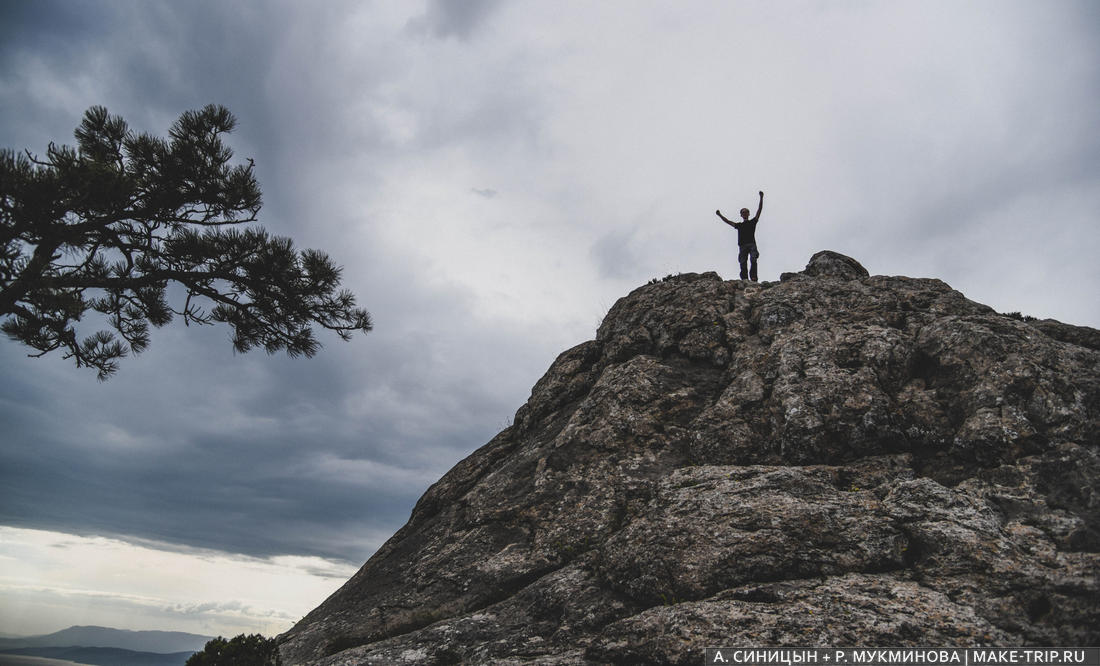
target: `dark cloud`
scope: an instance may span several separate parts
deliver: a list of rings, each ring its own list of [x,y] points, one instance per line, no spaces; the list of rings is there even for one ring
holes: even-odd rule
[[[0,366],[6,378],[0,415],[6,431],[0,453],[0,523],[80,533],[105,534],[258,555],[301,554],[360,562],[406,520],[416,498],[449,466],[488,439],[519,404],[468,386],[460,368],[444,368],[437,342],[425,331],[400,334],[395,319],[415,328],[409,296],[391,292],[392,304],[356,289],[377,320],[379,331],[348,344],[325,338],[326,349],[311,361],[232,353],[223,327],[155,330],[150,351],[126,360],[119,375],[104,386],[59,357],[29,360],[14,342],[0,347]],[[44,72],[62,82],[76,79],[86,50],[101,52],[112,85],[93,98],[68,100],[65,132],[27,128],[41,116],[7,110],[2,117],[3,136],[16,138],[55,133],[51,138],[66,142],[84,107],[104,102],[139,130],[162,134],[180,111],[210,102],[224,103],[239,117],[239,130],[230,140],[240,156],[255,156],[267,203],[261,217],[279,232],[299,236],[316,220],[308,191],[300,204],[300,159],[319,149],[313,125],[271,127],[289,108],[269,108],[282,36],[304,29],[307,42],[322,42],[324,24],[271,25],[255,6],[139,4],[124,14],[91,12],[59,10],[54,23],[43,13],[24,11],[18,18],[20,45],[7,44],[10,53],[36,54],[44,47],[34,34],[72,31],[55,39],[85,46],[53,60]],[[427,304],[451,333],[453,344],[476,345],[482,337],[462,310],[446,303]],[[334,100],[320,95],[307,101],[322,108]],[[386,276],[385,257],[374,268]]]
[[[500,4],[502,0],[430,0],[424,14],[409,21],[407,29],[418,34],[428,33],[438,39],[453,37],[463,41],[468,40],[477,29]]]
[[[384,399],[349,416],[345,402],[359,389],[367,402],[372,396],[345,368],[363,363],[347,348],[340,362],[325,353],[306,364],[275,357],[231,355],[225,329],[156,330],[151,351],[125,361],[121,375],[102,387],[61,359],[27,360],[12,342],[0,350],[6,383],[0,418],[6,429],[1,455],[0,522],[75,532],[112,534],[261,555],[292,553],[361,560],[406,519],[415,499],[444,469],[491,433],[468,425],[481,412],[499,413],[500,405],[475,392],[454,392],[460,399],[439,411],[438,418],[450,418],[459,425],[441,439],[436,431],[410,434],[404,424],[387,420],[387,407],[422,403],[435,378],[409,354],[372,353],[370,375],[385,386]],[[196,3],[5,4],[5,28],[14,39],[4,41],[5,64],[42,59],[40,75],[67,86],[65,99],[25,99],[17,110],[8,98],[2,120],[5,138],[42,137],[67,143],[84,107],[102,103],[127,118],[136,130],[162,134],[180,111],[211,102],[226,104],[238,117],[241,126],[231,142],[242,156],[255,156],[275,230],[293,234],[297,220],[281,180],[297,178],[292,155],[305,133],[302,127],[273,129],[270,90],[283,39],[304,24],[271,24],[260,6]],[[109,74],[89,97],[79,98],[80,63],[93,64]],[[59,134],[55,118],[42,131],[43,116],[25,109],[64,105],[66,128]],[[16,86],[34,88],[14,64],[4,70],[4,78]],[[339,467],[332,460],[363,475],[333,477]],[[434,451],[426,465],[424,449]]]
[[[32,54],[36,57],[59,62],[65,62],[79,56],[94,42],[96,33],[105,29],[116,16],[112,8],[90,3],[81,3],[74,5],[64,0],[42,0],[34,2],[26,2],[18,0],[3,0],[0,6],[0,71],[7,71],[18,63],[17,58]]]
[[[99,388],[64,376],[79,371],[56,363],[47,386],[18,380],[37,360],[14,358],[19,350],[10,344],[0,349],[4,376],[17,378],[5,384],[0,414],[6,430],[0,457],[0,523],[73,532],[120,535],[256,555],[301,554],[359,562],[405,521],[417,497],[451,464],[491,436],[501,404],[478,404],[484,397],[462,390],[455,378],[408,375],[407,363],[395,374],[381,362],[370,369],[391,384],[392,395],[358,418],[341,403],[351,394],[332,358],[317,357],[307,365],[276,357],[237,356],[220,360],[203,356],[200,345],[160,337],[153,344],[177,346],[169,353],[149,353],[127,361],[121,374]],[[401,403],[424,405],[408,417],[446,420],[450,425],[419,423],[421,430],[391,419],[402,415]],[[453,404],[427,404],[431,381],[453,392]],[[153,377],[173,374],[178,378],[165,383]],[[492,425],[473,428],[471,419]],[[211,364],[227,363],[224,373]],[[407,388],[392,386],[403,378]]]

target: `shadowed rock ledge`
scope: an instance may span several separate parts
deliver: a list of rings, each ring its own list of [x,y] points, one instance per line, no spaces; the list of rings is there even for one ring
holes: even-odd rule
[[[409,521],[342,588],[280,638],[284,664],[496,664],[698,663],[704,646],[1096,645],[1100,640],[1100,331],[1001,315],[934,279],[872,276],[855,260],[826,250],[776,284],[721,280],[716,273],[679,275],[639,288],[613,305],[593,339],[562,353],[538,383],[510,426],[451,470],[423,495]]]

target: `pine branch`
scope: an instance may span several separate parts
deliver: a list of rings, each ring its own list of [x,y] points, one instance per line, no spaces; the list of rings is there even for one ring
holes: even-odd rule
[[[246,165],[230,165],[233,153],[221,138],[235,127],[236,119],[221,106],[183,113],[170,130],[168,140],[132,133],[124,121],[101,107],[90,108],[75,133],[78,149],[50,144],[44,158],[5,150],[0,153],[0,316],[4,333],[43,354],[61,349],[80,366],[96,367],[102,379],[117,370],[119,358],[148,346],[150,326],[162,326],[180,314],[186,325],[225,322],[234,328],[233,345],[239,352],[257,347],[311,357],[321,346],[311,335],[314,324],[347,340],[356,331],[371,331],[370,316],[347,290],[339,291],[340,272],[323,253],[312,250],[297,253],[289,239],[268,236],[261,228],[236,229],[255,222],[262,202],[251,158]],[[87,309],[103,313],[114,332],[100,331],[78,342],[75,327]],[[164,297],[169,283],[183,285],[187,298],[180,309],[171,308]],[[214,307],[204,310],[196,299],[208,301]]]

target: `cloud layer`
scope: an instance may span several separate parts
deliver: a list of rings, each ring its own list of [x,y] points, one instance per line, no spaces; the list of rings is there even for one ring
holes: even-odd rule
[[[45,531],[0,527],[0,562],[4,564],[0,578],[0,621],[7,633],[20,632],[32,636],[44,627],[63,628],[69,626],[138,626],[151,630],[185,631],[207,635],[257,633],[272,635],[283,631],[319,603],[355,572],[352,566],[337,566],[318,558],[286,556],[270,558],[252,558],[196,549],[180,550],[149,542],[138,544],[100,537],[80,537]]]

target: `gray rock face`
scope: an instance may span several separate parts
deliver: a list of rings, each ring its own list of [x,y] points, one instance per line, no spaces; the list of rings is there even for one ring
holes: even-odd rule
[[[934,279],[870,276],[857,261],[823,251],[803,271],[771,284],[721,280],[715,273],[679,275],[638,289],[612,306],[594,339],[560,354],[508,428],[451,470],[425,493],[404,526],[344,586],[279,640],[286,664],[498,664],[698,663],[704,646],[1094,645],[1100,642],[1100,359],[1097,330],[999,315]]]

